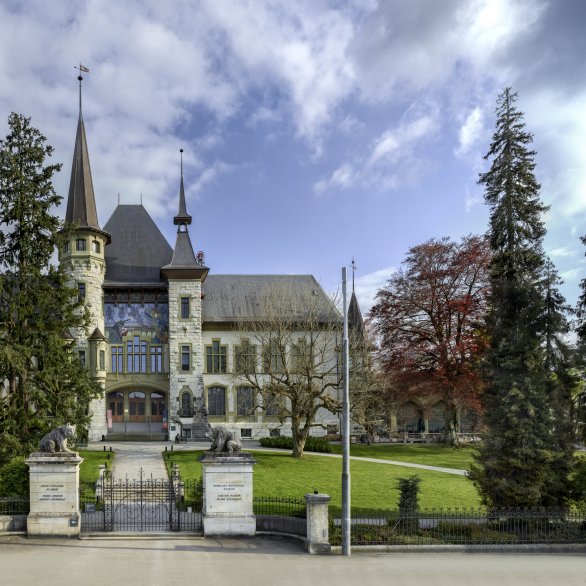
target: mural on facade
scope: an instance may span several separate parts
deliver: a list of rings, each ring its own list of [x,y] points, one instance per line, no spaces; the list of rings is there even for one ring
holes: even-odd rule
[[[106,335],[110,343],[121,343],[125,335],[129,333],[140,333],[141,338],[153,344],[166,344],[168,340],[168,305],[161,303],[156,304],[152,303],[140,303],[122,304],[106,303],[104,307],[105,313],[105,323]]]

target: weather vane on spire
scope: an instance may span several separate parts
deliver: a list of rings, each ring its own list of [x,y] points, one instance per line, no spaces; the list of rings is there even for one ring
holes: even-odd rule
[[[88,68],[84,66],[80,62],[79,66],[75,66],[73,67],[79,71],[78,79],[79,83],[79,106],[80,118],[82,114],[82,94],[81,83],[83,79],[82,73],[88,73],[90,72],[89,68]]]

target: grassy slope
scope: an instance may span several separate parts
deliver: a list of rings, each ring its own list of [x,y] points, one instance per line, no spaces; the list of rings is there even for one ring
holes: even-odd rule
[[[82,450],[78,450],[79,454],[84,460],[80,466],[80,481],[85,482],[94,482],[98,479],[99,471],[99,465],[103,464],[107,464],[110,469],[116,453],[109,453],[111,459],[107,459],[108,452]]]
[[[478,496],[470,481],[464,477],[429,471],[415,470],[388,465],[353,461],[351,465],[352,495],[353,510],[373,508],[393,510],[397,508],[399,494],[396,487],[398,478],[407,477],[417,473],[421,478],[420,507],[428,508],[477,507],[480,503]],[[340,459],[307,454],[302,460],[295,460],[287,453],[275,453],[252,451],[257,462],[254,469],[254,495],[301,497],[306,493],[316,490],[329,494],[332,498],[332,508],[337,509],[341,508],[341,474],[342,464]],[[187,451],[169,453],[169,462],[180,464],[182,479],[199,478],[202,470],[198,458],[204,452]]]
[[[474,448],[470,446],[455,448],[438,445],[427,445],[379,444],[373,445],[351,444],[351,456],[367,457],[399,461],[466,470],[472,465]],[[342,445],[332,445],[334,453],[342,454]]]

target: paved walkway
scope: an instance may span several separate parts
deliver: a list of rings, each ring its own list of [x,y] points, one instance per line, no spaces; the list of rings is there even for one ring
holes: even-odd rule
[[[116,452],[113,468],[113,472],[116,478],[123,478],[133,479],[139,477],[141,468],[145,477],[166,478],[167,474],[163,461],[162,453],[166,447],[175,451],[194,450],[207,450],[210,446],[210,442],[195,442],[187,444],[181,444],[145,442],[110,442],[105,444]],[[466,476],[468,471],[464,470],[413,463],[373,458],[352,456],[351,460],[420,469],[462,476]],[[263,448],[257,441],[249,441],[243,445],[244,450],[276,452],[289,452],[290,450]],[[328,454],[311,452],[307,454],[325,457],[342,458],[340,454]],[[89,445],[89,449],[98,450],[103,450],[103,443]]]
[[[543,555],[520,553],[483,554],[479,553],[354,553],[350,558],[339,556],[311,556],[305,553],[297,542],[259,538],[245,540],[233,539],[125,539],[81,540],[29,539],[13,536],[0,536],[0,584],[8,586],[59,586],[79,582],[85,586],[104,586],[105,582],[128,586],[177,586],[194,583],[220,586],[231,584],[242,586],[292,586],[320,584],[386,586],[404,586],[416,584],[432,584],[436,586],[518,586],[522,585],[543,586],[555,584],[566,586],[585,586],[586,558],[583,554],[551,554]]]

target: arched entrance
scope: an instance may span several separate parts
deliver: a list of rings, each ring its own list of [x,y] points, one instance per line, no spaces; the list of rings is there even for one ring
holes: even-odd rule
[[[107,393],[107,415],[109,436],[111,440],[110,434],[124,434],[124,438],[115,439],[130,439],[130,436],[145,436],[145,440],[153,434],[165,434],[167,430],[167,393],[159,390],[145,388],[129,387]]]

